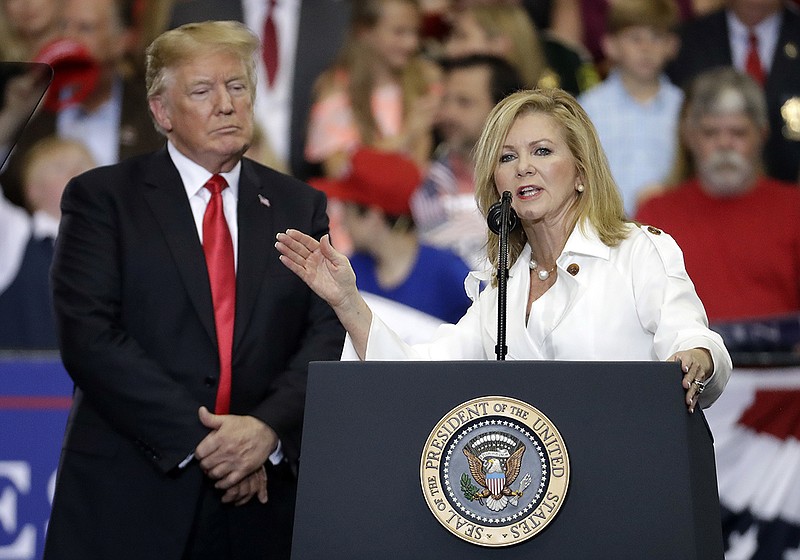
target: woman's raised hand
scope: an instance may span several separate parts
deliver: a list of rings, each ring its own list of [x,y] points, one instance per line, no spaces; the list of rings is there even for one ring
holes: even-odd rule
[[[347,257],[333,248],[328,235],[324,235],[319,242],[300,231],[290,229],[283,233],[278,233],[275,246],[281,254],[279,258],[284,265],[297,275],[318,295],[329,304],[350,336],[355,350],[361,359],[365,359],[370,327],[372,320],[372,313],[357,289],[355,274]]]
[[[357,294],[355,275],[347,257],[333,247],[327,234],[319,241],[297,230],[290,229],[283,233],[278,233],[275,246],[281,254],[280,259],[283,264],[302,279],[312,290],[334,308],[344,305]]]

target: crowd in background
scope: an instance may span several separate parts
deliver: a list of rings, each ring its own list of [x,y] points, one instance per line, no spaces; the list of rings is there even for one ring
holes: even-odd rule
[[[577,98],[594,123],[625,206],[625,218],[642,222],[651,235],[672,235],[682,249],[686,267],[714,329],[720,331],[738,366],[732,334],[754,343],[742,326],[749,319],[772,338],[766,349],[790,354],[800,364],[800,85],[800,0],[0,0],[0,61],[44,62],[55,69],[51,86],[39,104],[46,75],[0,66],[0,159],[8,156],[0,172],[0,349],[56,349],[49,280],[63,190],[71,178],[95,166],[113,164],[134,155],[164,149],[166,141],[151,119],[145,94],[145,48],[163,31],[197,20],[239,20],[260,38],[253,141],[246,156],[327,192],[332,243],[351,258],[359,288],[377,298],[368,302],[393,329],[413,342],[443,322],[457,321],[471,304],[463,288],[468,271],[486,269],[486,223],[475,202],[474,149],[488,114],[501,99],[522,88],[561,88]],[[800,393],[786,390],[773,414],[782,429],[798,417],[789,414]],[[748,515],[722,510],[726,533],[749,530]],[[778,520],[776,532],[795,548],[799,539]],[[796,472],[796,451],[791,451],[792,463],[782,474]],[[751,469],[751,458],[742,453],[743,469]]]
[[[486,116],[496,102],[517,89],[560,87],[575,96],[595,123],[629,217],[650,222],[676,236],[687,257],[687,268],[704,300],[714,299],[708,313],[712,321],[800,312],[800,246],[795,191],[800,179],[800,9],[796,2],[775,0],[244,0],[0,0],[0,55],[4,61],[40,61],[53,65],[55,76],[47,95],[19,137],[19,123],[0,134],[0,148],[17,142],[0,175],[0,348],[51,348],[55,342],[48,322],[47,251],[41,247],[57,233],[58,201],[68,178],[94,165],[107,165],[136,154],[163,148],[165,141],[151,123],[144,92],[144,49],[162,31],[191,21],[230,19],[243,21],[262,41],[255,112],[257,128],[248,156],[328,191],[333,244],[356,258],[361,288],[451,322],[469,306],[468,298],[430,294],[462,294],[465,271],[483,268],[484,223],[474,201],[472,151]],[[744,191],[708,193],[696,185],[700,202],[682,194],[685,183],[706,177],[705,162],[688,137],[698,117],[692,117],[686,92],[696,77],[723,65],[750,79],[728,81],[732,92],[746,89],[748,98],[763,96],[764,110],[753,127],[752,141],[740,150],[747,123],[693,132],[716,136],[716,166],[741,165],[742,151],[756,151],[745,166],[748,185],[767,176],[775,190],[751,195],[731,222],[723,209]],[[728,267],[711,264],[695,245],[712,246],[708,237],[758,236],[764,226],[779,233],[771,246],[738,243],[728,253],[715,253]],[[736,267],[759,273],[741,274],[735,289],[753,289],[747,306],[736,306],[712,284]],[[11,80],[6,80],[0,119],[15,110]],[[720,274],[705,273],[710,265]]]

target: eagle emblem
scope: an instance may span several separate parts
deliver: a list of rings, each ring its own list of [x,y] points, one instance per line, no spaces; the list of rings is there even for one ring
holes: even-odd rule
[[[465,497],[469,500],[484,503],[489,510],[497,512],[506,508],[509,503],[516,506],[518,501],[531,481],[529,472],[524,476],[516,491],[510,487],[517,479],[521,470],[525,446],[513,436],[499,432],[491,432],[475,438],[463,448],[472,478],[482,489],[476,488],[465,473],[462,476],[461,484]]]

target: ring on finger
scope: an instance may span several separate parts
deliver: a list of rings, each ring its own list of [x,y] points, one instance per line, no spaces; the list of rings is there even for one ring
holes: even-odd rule
[[[693,379],[692,383],[697,386],[697,393],[699,394],[703,392],[705,388],[705,382],[702,381],[697,379]]]

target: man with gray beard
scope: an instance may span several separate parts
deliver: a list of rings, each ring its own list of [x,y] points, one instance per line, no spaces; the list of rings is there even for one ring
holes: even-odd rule
[[[726,67],[707,71],[694,80],[684,105],[680,133],[681,149],[685,157],[685,180],[669,190],[646,201],[637,212],[636,220],[661,228],[675,238],[684,253],[686,268],[694,283],[711,322],[770,316],[800,311],[800,188],[764,176],[761,155],[769,130],[766,103],[762,89],[748,76]]]

